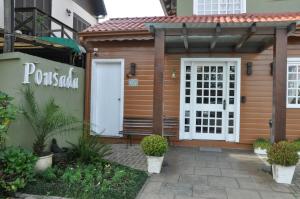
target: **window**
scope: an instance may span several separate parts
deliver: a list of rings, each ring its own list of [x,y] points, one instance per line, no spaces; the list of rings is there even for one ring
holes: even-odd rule
[[[207,15],[226,14],[234,14],[245,13],[246,11],[246,0],[194,0],[194,14],[197,15]]]
[[[288,59],[287,76],[287,107],[290,108],[300,108],[300,58],[290,58]]]
[[[83,31],[85,29],[90,26],[90,24],[78,15],[75,12],[73,15],[73,29],[74,29],[79,32]]]

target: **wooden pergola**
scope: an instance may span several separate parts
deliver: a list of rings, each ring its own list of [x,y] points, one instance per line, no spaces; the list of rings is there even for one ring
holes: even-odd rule
[[[247,53],[259,53],[274,45],[273,62],[273,106],[272,119],[273,123],[271,140],[275,141],[286,140],[286,97],[287,75],[287,56],[288,36],[296,30],[297,23],[294,21],[285,21],[283,22],[235,23],[150,23],[146,24],[154,35],[155,41],[155,58],[154,79],[153,122],[153,133],[163,132],[163,108],[164,68],[165,54],[168,53]]]

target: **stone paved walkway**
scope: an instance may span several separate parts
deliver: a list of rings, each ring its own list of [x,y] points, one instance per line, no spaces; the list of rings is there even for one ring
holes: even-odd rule
[[[169,150],[165,157],[166,166],[163,167],[161,174],[155,174],[151,175],[138,196],[137,199],[233,199],[291,199],[300,198],[300,164],[297,168],[292,185],[288,185],[278,184],[274,182],[271,175],[263,170],[269,168],[264,162],[251,152],[247,151],[231,150],[223,150],[220,152],[214,152],[202,151],[198,148],[182,148],[176,147]],[[146,170],[146,159],[138,146],[130,147],[126,150],[126,146],[117,145],[113,148],[117,153],[108,158],[125,165],[131,166],[131,161],[134,168]]]

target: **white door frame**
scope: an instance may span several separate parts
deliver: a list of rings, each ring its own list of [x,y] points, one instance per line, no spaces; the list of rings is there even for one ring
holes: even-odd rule
[[[96,65],[96,64],[107,63],[115,63],[120,64],[121,75],[120,94],[120,122],[119,131],[121,131],[123,130],[123,126],[124,108],[124,78],[125,64],[125,60],[121,58],[117,59],[92,59],[91,72],[91,74],[93,73],[93,70]],[[92,75],[91,76],[91,96],[92,94],[92,87],[93,75]],[[123,137],[122,133],[121,134],[115,136],[122,137]],[[90,114],[92,114],[92,113],[90,109]],[[91,104],[91,99],[90,102]]]
[[[185,63],[188,62],[192,63],[193,62],[236,62],[237,69],[236,90],[236,94],[235,99],[236,105],[236,109],[235,114],[236,112],[235,138],[233,139],[227,138],[227,134],[225,139],[225,141],[238,142],[239,142],[240,138],[240,98],[241,76],[241,58],[181,58],[180,75],[180,112],[179,116],[180,120],[179,135],[179,139],[182,140],[192,140],[192,132],[191,134],[190,132],[188,136],[184,131],[184,124],[183,126],[185,115],[184,103],[185,101],[185,77],[184,73],[185,69]]]

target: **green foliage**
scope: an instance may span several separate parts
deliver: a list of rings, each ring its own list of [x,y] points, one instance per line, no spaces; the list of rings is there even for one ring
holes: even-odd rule
[[[267,140],[263,138],[259,138],[253,143],[253,147],[256,148],[267,149],[271,147],[271,145],[270,141]]]
[[[72,159],[76,159],[81,162],[86,163],[86,164],[96,162],[101,160],[106,156],[110,155],[111,153],[111,147],[108,145],[102,143],[93,137],[89,136],[86,136],[82,135],[79,139],[77,144],[75,144],[68,142],[71,146],[72,147],[69,153],[70,158]]]
[[[3,148],[4,148],[7,136],[7,133],[9,126],[10,122],[15,119],[17,113],[17,109],[12,103],[13,98],[4,93],[0,91],[0,149]]]
[[[44,180],[45,178],[45,181],[49,182],[57,180],[57,178],[56,169],[55,169],[51,167],[47,169],[43,172],[39,174],[41,178],[42,177]]]
[[[147,175],[145,172],[136,170],[123,166],[102,161],[95,164],[79,164],[75,166],[70,166],[65,169],[64,172],[60,172],[61,168],[54,167],[53,172],[56,176],[56,180],[49,181],[41,175],[36,182],[26,186],[26,188],[22,192],[40,195],[60,196],[64,197],[84,199],[88,198],[107,199],[105,198],[114,199],[134,199],[141,188],[147,179]]]
[[[36,155],[41,156],[44,152],[46,142],[49,137],[59,133],[68,132],[77,128],[73,125],[78,122],[75,117],[65,114],[61,109],[61,107],[56,104],[53,98],[49,99],[43,107],[38,104],[35,97],[34,92],[30,87],[25,87],[27,88],[23,91],[25,98],[26,103],[22,108],[24,115],[27,119],[31,125],[35,133],[36,137],[33,144],[33,150]]]
[[[142,140],[141,145],[142,149],[147,156],[155,156],[159,157],[163,156],[166,152],[168,148],[168,144],[167,140],[163,137],[158,135],[150,135],[152,136],[147,136]]]
[[[34,174],[34,168],[37,158],[31,153],[20,148],[15,148],[11,147],[5,149],[1,151],[0,156],[0,190],[4,190],[5,193],[14,193],[19,189],[24,187],[29,182],[33,180]]]
[[[294,147],[297,152],[300,152],[300,139],[296,139],[298,140],[294,140],[292,143]]]
[[[268,162],[271,164],[273,164],[285,166],[292,166],[297,164],[298,162],[299,157],[296,150],[292,144],[286,141],[281,141],[281,142],[273,144],[273,146],[268,149],[268,154],[267,152],[268,158]]]

